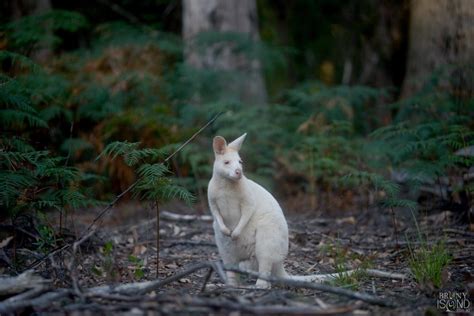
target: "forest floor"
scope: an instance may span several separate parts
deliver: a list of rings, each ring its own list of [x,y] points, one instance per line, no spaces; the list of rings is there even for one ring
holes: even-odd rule
[[[327,285],[342,287],[354,293],[364,293],[379,298],[383,304],[376,304],[321,290],[296,287],[291,284],[274,285],[271,290],[225,287],[216,273],[211,274],[209,268],[198,269],[144,294],[113,292],[100,293],[87,290],[108,284],[138,283],[148,280],[163,280],[200,263],[213,262],[219,259],[213,236],[212,224],[207,218],[190,220],[171,219],[163,209],[160,221],[160,250],[158,276],[156,266],[156,219],[154,210],[139,205],[129,204],[111,210],[100,224],[97,232],[80,245],[80,249],[68,249],[37,266],[36,270],[43,277],[53,281],[47,287],[52,294],[60,289],[72,289],[52,301],[40,300],[48,292],[43,289],[39,300],[21,305],[19,311],[77,315],[102,313],[145,314],[223,314],[227,315],[252,314],[343,314],[354,315],[377,314],[412,315],[424,314],[429,311],[437,313],[437,299],[440,291],[454,291],[464,293],[469,290],[472,310],[472,284],[474,280],[474,234],[449,211],[420,215],[418,219],[419,229],[430,244],[443,239],[453,259],[443,274],[444,285],[441,290],[429,284],[418,284],[411,275],[409,267],[410,249],[419,247],[419,236],[411,215],[398,213],[395,220],[390,212],[376,209],[333,215],[324,215],[319,213],[287,214],[290,234],[290,250],[285,265],[290,274],[310,274],[334,272],[339,268],[368,267],[385,271],[406,274],[409,278],[402,280],[369,277],[361,273],[354,277],[342,276]],[[92,222],[98,211],[88,210],[70,217],[69,230],[79,232]],[[33,260],[34,254],[17,249],[18,255],[26,252],[24,266]],[[244,277],[243,283],[249,285],[256,281],[251,277]]]

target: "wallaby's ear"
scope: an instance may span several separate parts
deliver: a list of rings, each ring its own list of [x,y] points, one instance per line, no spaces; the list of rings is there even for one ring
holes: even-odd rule
[[[228,145],[228,147],[233,149],[237,151],[239,151],[241,148],[243,141],[244,141],[247,134],[248,133],[245,133],[233,141]]]
[[[216,136],[213,140],[213,149],[216,155],[223,154],[224,154],[227,147],[227,143],[225,139],[224,138],[220,136]]]

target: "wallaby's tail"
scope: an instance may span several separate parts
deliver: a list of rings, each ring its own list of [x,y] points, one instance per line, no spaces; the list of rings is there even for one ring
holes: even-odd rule
[[[350,275],[356,272],[361,271],[365,274],[369,276],[376,277],[394,279],[398,279],[402,280],[407,279],[407,276],[403,274],[389,272],[378,270],[373,269],[361,270],[348,270],[343,272],[337,273],[322,274],[304,275],[290,275],[283,269],[284,273],[278,274],[276,275],[283,278],[291,279],[295,281],[318,282],[323,282],[331,280],[336,278],[342,275]]]

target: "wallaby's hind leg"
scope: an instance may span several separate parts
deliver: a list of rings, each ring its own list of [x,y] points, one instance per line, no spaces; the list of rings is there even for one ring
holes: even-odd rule
[[[238,258],[236,258],[235,254],[237,252],[230,238],[226,236],[224,236],[216,226],[217,224],[215,221],[214,224],[215,238],[219,253],[225,267],[226,266],[237,266],[239,262]],[[227,281],[227,285],[234,286],[239,286],[239,280],[238,275],[234,272],[226,271]]]
[[[289,276],[284,267],[283,262],[284,261],[282,261],[275,263],[273,266],[273,274],[278,278],[289,278]]]
[[[258,273],[265,277],[270,277],[272,269],[273,263],[271,259],[266,257],[260,257],[262,258],[257,258],[258,262]],[[261,288],[270,288],[271,286],[270,282],[267,281],[259,278],[256,283],[254,287]]]
[[[227,271],[226,273],[227,279],[227,285],[230,286],[236,287],[239,286],[239,281],[238,277],[236,273],[231,271]]]
[[[227,285],[232,286],[238,286],[240,282],[239,281],[239,276],[237,273],[230,271],[226,271],[227,281]],[[234,258],[224,251],[222,252],[221,253],[221,257],[223,261],[224,266],[236,266],[238,265],[238,261]]]
[[[265,277],[270,277],[274,271],[275,275],[278,269],[280,264],[283,269],[282,263],[287,253],[287,248],[288,240],[283,236],[278,236],[274,231],[276,225],[263,225],[257,229],[256,236],[255,253],[258,264],[258,273]],[[258,279],[256,283],[256,287],[265,288],[270,288],[270,283],[262,279]]]

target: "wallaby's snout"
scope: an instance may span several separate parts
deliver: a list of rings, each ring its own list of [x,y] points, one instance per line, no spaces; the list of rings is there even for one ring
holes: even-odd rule
[[[242,177],[242,169],[240,168],[236,168],[234,172],[237,179],[241,179]]]

